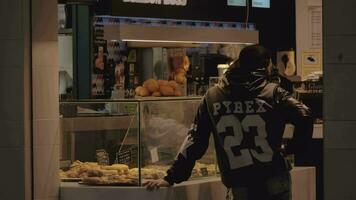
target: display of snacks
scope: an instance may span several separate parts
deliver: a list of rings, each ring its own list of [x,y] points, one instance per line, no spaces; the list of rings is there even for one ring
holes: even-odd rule
[[[141,175],[143,178],[144,179],[158,179],[162,178],[166,175],[166,171],[161,170],[152,168],[142,168],[141,171]],[[132,168],[134,169],[130,169],[129,174],[132,176],[137,176],[138,178],[138,168]]]
[[[76,161],[69,167],[71,168],[67,171],[59,170],[59,176],[63,181],[74,180],[82,181],[83,183],[99,185],[111,185],[129,183],[133,183],[137,182],[139,174],[138,173],[138,168],[134,168],[130,169],[127,165],[123,164],[116,164],[104,166],[101,166],[96,163]],[[151,166],[148,168],[141,168],[141,174],[144,179],[156,179],[163,178],[166,174],[167,166]]]
[[[80,181],[84,184],[97,185],[123,185],[127,184],[129,185],[137,183],[139,172],[138,168],[133,168],[129,169],[128,165],[122,164],[116,164],[104,166],[101,166],[96,163],[76,161],[69,167],[71,168],[67,171],[60,170],[59,173],[60,177],[63,181],[74,180]],[[158,179],[163,178],[167,173],[168,168],[169,170],[169,165],[148,165],[141,169],[141,175],[143,179]],[[192,172],[192,177],[194,178],[198,177],[211,176],[216,174],[215,165],[211,164],[205,164],[197,162]]]
[[[192,171],[192,177],[194,178],[198,177],[211,176],[216,175],[216,166],[213,164],[207,164],[196,162],[196,163]]]
[[[61,170],[59,174],[62,181],[79,181],[87,185],[134,185],[138,186],[147,180],[163,178],[175,159],[180,148],[190,129],[196,113],[201,102],[201,97],[166,98],[139,98],[135,99],[91,102],[61,102],[61,115],[61,134],[64,138],[61,142]],[[195,180],[204,179],[217,175],[214,165],[216,160],[212,139],[204,157],[196,162],[191,178]],[[77,107],[93,110],[100,110],[107,107],[117,107],[119,111],[96,115],[78,115]],[[160,80],[158,86],[170,87],[173,91],[181,86],[174,81]],[[102,162],[98,157],[98,149],[102,149],[108,154],[109,162]],[[161,95],[160,91],[155,91],[157,96]],[[150,84],[155,85],[152,80]],[[89,160],[95,162],[84,162]],[[113,162],[123,164],[112,164]]]
[[[71,166],[69,170],[64,172],[65,171],[60,170],[59,174],[61,178],[77,178],[98,177],[109,176],[122,175],[127,175],[130,168],[126,165],[120,164],[116,164],[108,166],[101,166],[96,163],[92,162],[88,162],[74,161]]]

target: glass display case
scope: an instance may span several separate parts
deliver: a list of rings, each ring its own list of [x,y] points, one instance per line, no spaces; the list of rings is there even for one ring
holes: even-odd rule
[[[164,177],[167,170],[173,162],[190,128],[202,97],[184,97],[182,98],[150,98],[107,101],[92,101],[60,102],[60,139],[61,143],[60,154],[60,176],[63,181],[80,181],[84,184],[95,185],[140,185],[145,179],[156,179]],[[192,172],[192,179],[216,176],[217,172],[214,149],[212,142],[204,157],[197,162]]]

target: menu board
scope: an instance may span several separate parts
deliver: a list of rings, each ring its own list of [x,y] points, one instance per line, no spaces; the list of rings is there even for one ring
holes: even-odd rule
[[[252,0],[252,7],[261,8],[270,8],[270,0]]]

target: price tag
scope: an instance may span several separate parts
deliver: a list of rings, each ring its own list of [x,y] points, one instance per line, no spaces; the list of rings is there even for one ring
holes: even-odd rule
[[[208,174],[208,171],[206,167],[202,168],[200,168],[200,169],[202,176],[208,176],[209,172]]]
[[[131,167],[135,167],[137,166],[138,154],[138,149],[135,145],[134,147],[131,147],[123,149],[119,152],[116,154],[116,158],[117,162],[115,163],[125,164],[130,166]]]
[[[96,158],[99,165],[109,165],[109,157],[107,152],[103,149],[98,149],[100,150],[96,150]]]
[[[159,161],[158,148],[156,147],[154,149],[153,147],[150,151],[152,164],[153,163],[158,162]]]

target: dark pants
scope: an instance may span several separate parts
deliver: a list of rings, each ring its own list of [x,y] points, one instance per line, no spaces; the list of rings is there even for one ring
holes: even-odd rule
[[[251,184],[245,187],[241,187],[231,188],[233,200],[291,200],[291,180],[289,172],[285,172],[270,178],[265,181]]]

